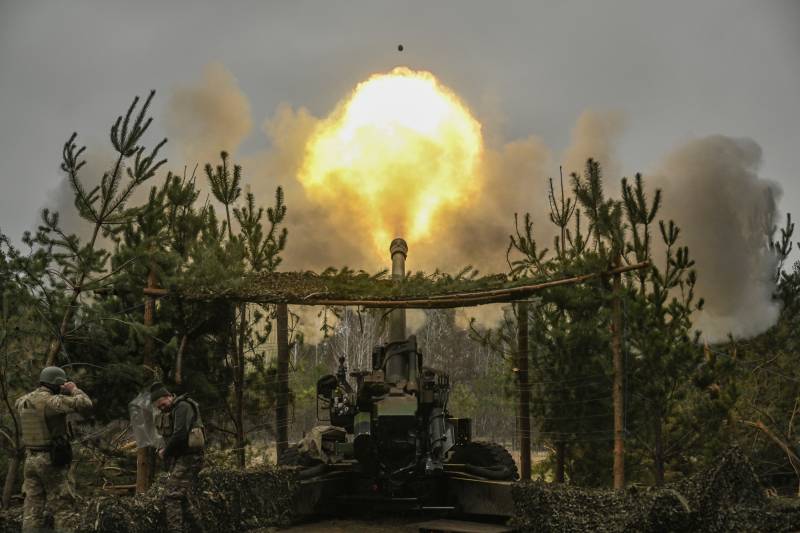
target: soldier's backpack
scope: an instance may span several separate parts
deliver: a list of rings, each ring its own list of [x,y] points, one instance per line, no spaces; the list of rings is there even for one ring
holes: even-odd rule
[[[204,449],[206,440],[205,437],[204,426],[200,415],[199,406],[196,401],[188,397],[184,396],[179,398],[176,402],[184,401],[191,405],[195,415],[188,437],[187,446],[189,450],[196,451],[200,451]]]

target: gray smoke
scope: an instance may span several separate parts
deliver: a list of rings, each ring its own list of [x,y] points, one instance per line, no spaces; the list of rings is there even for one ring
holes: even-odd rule
[[[192,164],[218,161],[220,151],[225,150],[234,154],[252,129],[251,111],[249,101],[239,87],[235,77],[221,63],[211,63],[205,68],[202,79],[198,84],[175,89],[168,104],[167,121],[168,137],[179,140],[177,144],[184,161]]]
[[[79,216],[75,203],[75,195],[67,175],[60,171],[62,176],[57,186],[48,192],[44,204],[50,211],[57,211],[59,215],[59,226],[67,233],[74,233],[84,241],[91,238],[93,224]],[[111,148],[104,146],[100,143],[92,143],[87,148],[82,157],[86,160],[86,164],[79,170],[79,178],[87,192],[100,183],[102,175],[107,172],[111,173],[116,162],[117,155]],[[109,243],[101,237],[98,242],[102,245]],[[123,182],[128,181],[123,169]],[[36,219],[36,226],[40,224],[40,219]]]
[[[709,340],[718,340],[729,334],[739,337],[760,333],[776,322],[780,306],[771,298],[775,289],[774,276],[776,265],[775,257],[767,248],[769,230],[777,220],[776,202],[782,193],[778,185],[758,175],[762,154],[760,146],[751,139],[738,139],[717,135],[691,141],[667,155],[650,181],[650,186],[663,188],[664,202],[661,218],[674,220],[682,229],[680,242],[688,246],[698,269],[698,293],[706,299],[706,308],[695,323]]]
[[[461,208],[457,211],[444,211],[441,219],[447,221],[435,242],[417,247],[409,252],[409,261],[413,260],[415,268],[430,270],[438,268],[450,271],[469,265],[473,266],[483,273],[507,272],[506,253],[510,235],[513,231],[515,213],[530,212],[537,230],[541,236],[543,246],[548,246],[551,238],[550,225],[547,219],[547,207],[546,184],[552,157],[550,151],[538,137],[532,136],[527,138],[510,142],[498,147],[488,147],[484,152],[483,174],[485,178],[484,190],[468,209]]]
[[[608,184],[610,191],[618,189],[618,182],[616,178],[621,172],[621,166],[616,153],[616,144],[624,128],[624,118],[621,112],[607,111],[585,110],[578,118],[572,132],[570,145],[561,157],[565,176],[574,173],[582,176],[587,159],[591,158],[599,162]]]

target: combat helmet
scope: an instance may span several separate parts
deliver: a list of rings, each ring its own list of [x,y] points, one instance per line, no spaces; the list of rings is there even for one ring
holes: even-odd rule
[[[43,369],[40,374],[39,382],[56,387],[60,387],[66,383],[67,379],[66,373],[60,367],[54,366],[50,366]]]

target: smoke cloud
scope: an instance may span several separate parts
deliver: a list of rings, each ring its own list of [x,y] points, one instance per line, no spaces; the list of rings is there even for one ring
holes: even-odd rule
[[[372,269],[378,268],[378,262],[368,259],[365,248],[359,244],[360,231],[357,219],[333,221],[331,212],[310,201],[301,185],[295,177],[303,161],[306,143],[319,121],[305,108],[293,109],[287,105],[280,105],[273,116],[263,123],[262,130],[269,141],[271,148],[243,159],[245,175],[249,177],[253,193],[263,202],[270,202],[278,185],[283,187],[289,212],[287,222],[290,238],[284,257],[284,267],[293,270],[320,270],[333,265]]]
[[[85,241],[91,238],[93,223],[81,218],[75,205],[75,195],[67,175],[61,171],[62,177],[57,186],[48,192],[45,204],[51,211],[59,212],[59,225],[67,233],[73,233]],[[99,184],[103,174],[112,172],[118,155],[109,148],[99,143],[92,142],[87,148],[83,155],[87,163],[79,170],[79,178],[87,191]],[[101,235],[98,242],[101,246],[109,244]],[[122,168],[123,182],[127,182],[128,178]],[[40,224],[40,219],[36,219],[36,225]]]
[[[763,154],[758,144],[749,139],[738,139],[717,135],[691,141],[668,154],[649,183],[664,190],[663,219],[674,219],[682,230],[680,244],[689,246],[690,256],[695,257],[698,274],[697,292],[706,299],[706,309],[699,316],[696,324],[710,340],[718,340],[730,333],[736,336],[749,336],[765,330],[777,320],[779,305],[771,299],[775,288],[776,257],[768,250],[768,233],[777,219],[776,202],[782,192],[778,185],[757,175]]]
[[[470,264],[483,272],[501,272],[507,270],[505,254],[510,235],[513,231],[514,213],[531,212],[538,230],[546,231],[550,229],[546,223],[547,203],[545,187],[552,158],[549,150],[539,138],[533,136],[525,139],[513,141],[497,148],[487,148],[484,153],[483,170],[485,186],[479,198],[472,202],[468,210],[445,211],[441,217],[447,223],[441,228],[439,239],[409,252],[426,270],[441,268],[453,270]]]
[[[609,178],[607,182],[611,190],[618,189],[619,183],[617,177],[621,175],[621,166],[618,160],[615,147],[624,127],[624,118],[620,112],[606,111],[586,110],[579,117],[572,131],[571,144],[563,154],[562,161],[565,176],[574,173],[582,175],[587,159],[591,158],[599,162],[604,175]]]
[[[234,154],[252,129],[251,109],[248,98],[240,89],[234,76],[221,63],[211,63],[206,68],[198,85],[176,88],[169,102],[167,117],[167,130],[170,138],[177,138],[181,156],[186,162],[201,163],[217,161],[222,149]]]
[[[670,152],[648,177],[649,190],[664,189],[663,220],[674,219],[682,228],[680,244],[688,246],[697,263],[699,278],[698,292],[708,303],[697,324],[711,341],[729,334],[748,335],[761,332],[775,321],[779,309],[772,300],[774,261],[765,247],[764,228],[773,225],[780,188],[758,175],[762,149],[753,141],[716,136],[693,141]],[[554,175],[554,152],[536,136],[485,147],[482,163],[483,189],[468,205],[443,212],[438,220],[445,221],[432,241],[417,243],[409,254],[409,269],[431,271],[438,268],[452,272],[470,264],[485,273],[507,271],[505,253],[515,213],[530,212],[541,247],[551,247],[554,230],[548,219],[547,178]],[[291,270],[320,270],[332,265],[373,271],[388,267],[388,242],[386,257],[375,257],[362,219],[335,217],[332,209],[310,201],[296,178],[305,156],[307,142],[321,119],[304,109],[281,104],[260,128],[269,145],[266,149],[236,158],[244,165],[244,176],[261,203],[271,204],[276,185],[284,186],[288,211],[289,242],[282,267]],[[250,105],[233,78],[221,65],[210,66],[199,86],[179,89],[171,102],[172,140],[178,142],[188,164],[205,161],[200,154],[217,154],[221,147],[235,153],[250,129]],[[617,196],[621,168],[615,149],[625,121],[621,113],[587,110],[577,119],[570,145],[560,156],[566,174],[583,171],[587,157],[592,157],[602,164],[610,195]],[[487,326],[503,317],[500,306],[463,310],[462,325],[473,315]],[[316,312],[303,313],[304,331],[319,329]],[[487,132],[487,138],[498,138],[497,133]]]

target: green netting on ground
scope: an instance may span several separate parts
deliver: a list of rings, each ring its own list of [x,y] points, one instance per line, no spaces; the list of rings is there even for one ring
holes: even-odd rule
[[[513,491],[516,512],[511,524],[521,531],[541,533],[558,532],[664,532],[695,531],[700,532],[759,531],[786,532],[800,530],[800,506],[796,502],[767,498],[747,458],[737,449],[732,449],[713,467],[686,480],[660,488],[635,486],[622,491],[596,490],[537,482],[516,484]]]
[[[22,519],[22,508],[18,506],[10,509],[0,511],[0,533],[18,533],[21,531]]]
[[[800,500],[771,498],[766,496],[747,458],[736,448],[724,455],[714,467],[687,479],[661,488],[633,486],[623,491],[589,489],[538,482],[516,484],[513,489],[515,512],[511,525],[524,532],[677,532],[692,531],[713,533],[735,531],[783,532],[800,531]],[[291,525],[298,484],[292,473],[272,467],[263,467],[244,471],[213,467],[203,471],[193,497],[199,512],[191,531],[253,531]],[[146,533],[164,531],[164,486],[158,481],[147,494],[135,497],[105,496],[83,502],[77,531],[84,533]],[[18,533],[21,528],[21,509],[17,507],[0,515],[0,533]]]
[[[214,467],[203,469],[198,486],[192,495],[194,507],[199,510],[199,516],[190,517],[197,523],[192,524],[191,531],[242,531],[271,526],[285,526],[291,522],[292,499],[297,485],[292,474],[273,467],[264,467],[244,471]],[[87,508],[88,512],[83,518],[77,531],[89,533],[100,532],[139,533],[164,531],[164,485],[157,482],[146,495],[133,498],[106,497],[92,501]]]
[[[199,516],[188,518],[190,530],[199,532],[248,531],[261,528],[290,525],[292,518],[292,503],[297,485],[293,474],[274,467],[263,467],[244,471],[220,468],[207,468],[202,471],[198,485],[192,496],[195,506],[199,511]],[[81,514],[75,527],[79,533],[156,533],[166,531],[164,511],[165,492],[163,482],[157,481],[146,494],[134,497],[116,496],[104,496],[81,502]],[[21,509],[17,508],[2,515],[0,522],[0,533],[19,533],[21,529]]]

